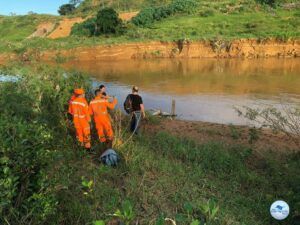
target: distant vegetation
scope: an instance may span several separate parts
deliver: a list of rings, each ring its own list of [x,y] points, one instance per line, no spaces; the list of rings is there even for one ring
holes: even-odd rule
[[[94,35],[97,36],[103,34],[121,34],[122,32],[122,20],[120,19],[119,18],[118,14],[114,9],[110,8],[104,8],[100,10],[99,11],[96,17],[97,18],[92,18],[88,19],[82,23],[78,24],[76,24],[73,26],[71,34],[73,35],[84,36],[90,36]]]
[[[177,14],[187,14],[187,15],[191,14],[196,11],[197,7],[197,1],[193,0],[174,0],[173,2],[165,6],[155,7],[146,8],[140,11],[138,15],[132,19],[132,21],[135,25],[140,26],[144,26],[149,25],[164,18]]]
[[[300,4],[295,0],[278,0],[274,6],[270,6],[257,0],[222,0],[216,1],[200,0],[190,0],[186,1],[178,0],[141,0],[133,1],[129,0],[99,1],[86,0],[75,4],[76,10],[68,17],[77,16],[84,16],[89,18],[85,22],[75,25],[72,30],[72,36],[55,40],[50,40],[46,38],[39,38],[27,39],[36,29],[38,24],[48,21],[56,22],[62,19],[61,17],[38,15],[16,16],[6,16],[0,17],[0,51],[5,52],[24,52],[28,49],[32,48],[38,50],[53,48],[59,49],[64,48],[70,48],[82,46],[92,46],[102,44],[108,44],[132,42],[147,41],[175,41],[186,39],[191,41],[198,40],[228,40],[244,38],[255,38],[260,39],[273,38],[283,41],[291,39],[296,39],[300,37],[300,21],[299,12]],[[102,23],[97,17],[97,13],[102,9],[107,8],[113,8],[118,14],[127,7],[136,10],[141,9],[139,14],[130,21],[117,22],[116,20],[110,24],[120,24],[107,34],[103,35],[103,32],[99,30],[96,23],[103,24],[107,24],[110,18],[103,19],[107,22]],[[180,5],[184,7],[180,9]]]
[[[75,9],[75,6],[72,4],[65,4],[61,6],[60,7],[58,11],[59,14],[62,15],[68,15],[73,13]]]

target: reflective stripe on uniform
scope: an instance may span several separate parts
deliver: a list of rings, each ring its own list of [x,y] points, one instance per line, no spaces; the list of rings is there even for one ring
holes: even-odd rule
[[[86,116],[87,115],[83,115],[73,114],[74,118],[85,118]]]
[[[102,115],[106,115],[108,113],[106,112],[95,112],[94,114],[95,116]]]
[[[72,101],[72,103],[70,104],[75,105],[80,105],[84,107],[86,107],[86,104],[80,102]]]
[[[91,104],[102,103],[107,102],[107,100],[93,100],[89,103]]]

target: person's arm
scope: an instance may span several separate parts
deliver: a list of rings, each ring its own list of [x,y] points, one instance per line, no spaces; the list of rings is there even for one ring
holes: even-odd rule
[[[115,98],[113,98],[113,102],[111,102],[111,103],[107,101],[106,105],[108,107],[106,108],[112,109],[116,106],[117,102],[117,99]]]
[[[91,118],[89,110],[89,106],[87,102],[86,100],[84,104],[86,105],[84,106],[83,107],[83,111],[86,116],[88,122],[91,122]]]
[[[146,116],[143,102],[141,105],[140,103],[140,106],[143,117],[144,119]]]
[[[89,114],[92,115],[93,115],[93,109],[91,103],[89,106]]]

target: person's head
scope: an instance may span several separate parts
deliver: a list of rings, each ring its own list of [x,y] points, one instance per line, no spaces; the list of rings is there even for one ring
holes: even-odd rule
[[[94,93],[96,97],[97,95],[97,97],[101,96],[101,92],[100,89],[96,89]]]
[[[106,91],[106,89],[105,85],[100,85],[99,88],[100,92],[102,93]]]
[[[74,94],[78,97],[84,97],[85,96],[85,92],[84,89],[80,88],[76,88],[78,89],[74,89]]]
[[[132,89],[132,93],[138,93],[139,89],[137,86],[133,86]]]

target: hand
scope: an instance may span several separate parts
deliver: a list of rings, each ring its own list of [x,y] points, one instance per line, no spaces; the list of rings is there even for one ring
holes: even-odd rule
[[[146,115],[144,111],[143,113],[142,116],[143,114],[143,119],[147,118],[146,117]]]

